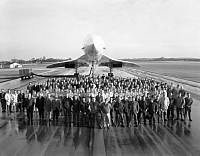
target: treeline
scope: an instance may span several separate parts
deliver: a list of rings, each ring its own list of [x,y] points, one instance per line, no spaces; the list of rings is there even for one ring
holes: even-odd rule
[[[71,58],[64,59],[58,58],[48,58],[42,57],[44,58],[33,58],[29,60],[17,59],[11,59],[11,61],[3,61],[6,63],[10,62],[14,62],[22,64],[31,63],[38,63],[53,62],[59,62],[64,61],[71,60]]]
[[[123,59],[121,60],[130,61],[189,61],[200,62],[200,58],[166,58],[163,57],[159,58],[137,58],[127,59]]]

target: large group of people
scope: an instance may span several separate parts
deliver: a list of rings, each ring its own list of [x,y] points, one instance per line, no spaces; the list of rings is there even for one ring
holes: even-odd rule
[[[49,122],[55,122],[59,121],[60,115],[64,116],[64,120],[67,125],[71,126],[72,122],[76,126],[80,126],[95,127],[96,124],[99,128],[103,128],[113,126],[125,126],[129,127],[131,124],[137,126],[140,124],[152,124],[164,122],[168,120],[179,120],[183,121],[187,119],[192,122],[191,113],[191,108],[193,101],[189,92],[186,92],[182,86],[160,82],[147,78],[132,78],[110,77],[103,75],[95,77],[87,77],[81,76],[77,78],[50,78],[44,82],[40,83],[36,83],[30,82],[25,90],[8,90],[6,93],[2,88],[0,95],[0,100],[2,108],[2,112],[10,114],[10,113],[17,112],[25,113],[29,122],[33,122],[33,118],[37,118],[41,121],[47,120]]]

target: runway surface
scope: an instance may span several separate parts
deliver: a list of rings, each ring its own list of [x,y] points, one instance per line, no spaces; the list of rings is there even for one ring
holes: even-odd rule
[[[85,127],[75,127],[72,123],[71,127],[66,126],[61,117],[58,123],[39,122],[36,117],[32,125],[28,124],[23,114],[16,114],[12,113],[11,115],[0,113],[0,156],[35,156],[74,155],[83,155],[87,156],[94,155],[115,155],[113,156],[122,155],[159,155],[178,155],[183,156],[196,155],[200,155],[200,118],[199,114],[200,108],[200,100],[197,94],[192,94],[194,101],[192,109],[192,115],[193,121],[189,122],[188,120],[184,122],[180,121],[169,121],[161,123],[156,123],[156,125],[141,125],[137,127],[113,127],[103,130],[96,127],[94,129]],[[17,80],[12,82],[1,84],[0,87],[24,89],[30,80],[22,81]],[[135,76],[120,70],[114,70],[115,75],[126,77]],[[99,73],[107,72],[107,69],[99,69]],[[34,81],[44,81],[44,79],[39,78],[35,78]],[[67,70],[66,74],[72,72]],[[89,71],[82,71],[82,73],[86,73]]]

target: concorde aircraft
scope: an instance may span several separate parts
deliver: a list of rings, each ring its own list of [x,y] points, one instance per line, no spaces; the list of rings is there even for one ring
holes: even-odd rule
[[[87,35],[84,40],[83,44],[83,48],[84,54],[78,58],[66,61],[55,63],[48,66],[46,67],[49,68],[61,67],[70,68],[74,68],[77,74],[77,69],[80,67],[88,66],[91,65],[92,73],[93,74],[94,74],[94,70],[96,66],[105,66],[109,67],[111,74],[113,68],[119,68],[124,66],[129,67],[138,67],[140,66],[136,64],[131,62],[114,59],[107,56],[104,52],[106,49],[104,41],[99,36],[95,35]]]

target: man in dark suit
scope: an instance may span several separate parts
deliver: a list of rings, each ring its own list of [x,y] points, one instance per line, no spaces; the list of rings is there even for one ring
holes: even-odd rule
[[[54,100],[53,98],[52,103],[53,117],[53,121],[54,121],[58,122],[59,112],[60,114],[61,103],[60,99],[59,99],[57,94],[56,93]]]
[[[123,111],[125,115],[126,122],[126,126],[129,127],[130,125],[130,108],[131,104],[130,106],[131,100],[126,97],[125,96],[123,101],[124,103],[124,109],[123,110],[125,111]]]
[[[44,101],[44,105],[45,115],[46,120],[49,120],[50,122],[51,118],[52,105],[52,101],[50,93],[48,93],[47,96]]]
[[[40,121],[43,120],[44,120],[44,96],[43,98],[42,93],[39,93],[39,97],[36,98],[36,106],[38,109],[39,113],[39,117]]]
[[[36,87],[36,91],[37,93],[40,92],[40,91],[42,87],[40,83],[38,83],[38,85]]]
[[[30,81],[27,87],[27,91],[28,89],[30,94],[31,93],[32,94],[33,89],[32,91],[33,87],[31,82]]]
[[[168,121],[169,119],[174,120],[174,112],[176,103],[175,105],[175,98],[174,100],[173,95],[171,92],[168,97],[169,97],[169,104],[167,112],[167,115]]]
[[[52,103],[53,117],[53,121],[57,121],[58,123],[58,119],[61,106],[61,102],[60,99],[59,99],[57,94],[56,93],[54,100],[53,98]]]
[[[120,124],[123,128],[124,126],[124,121],[123,114],[124,104],[122,100],[121,101],[121,97],[118,97],[116,102],[115,103],[113,107],[114,107],[116,114],[116,126],[120,126]]]
[[[151,98],[149,103],[148,110],[150,117],[150,118],[149,122],[150,120],[149,124],[153,124],[151,123],[155,124],[155,116],[157,112],[158,108],[157,110],[158,106],[156,102],[154,102],[154,100],[155,99]]]
[[[79,122],[80,108],[80,101],[78,95],[79,94],[74,94],[74,97],[72,102],[73,104],[73,124],[79,126]]]
[[[34,86],[33,84],[31,88],[32,91],[36,91],[37,93],[36,88],[37,86],[34,82]]]
[[[27,113],[28,122],[31,123],[33,122],[33,115],[34,103],[35,105],[34,100],[34,98],[30,93],[30,97],[26,107]]]
[[[6,105],[5,94],[6,94],[2,88],[2,90],[0,94],[0,100],[2,108],[2,111],[3,113],[6,112]]]
[[[86,100],[84,96],[83,96],[80,101],[80,112],[81,120],[80,121],[82,126],[85,126],[86,124],[86,119],[87,117],[86,112],[87,114],[86,109]]]
[[[179,120],[179,115],[181,115],[181,119],[183,122],[183,112],[185,103],[185,99],[181,96],[181,94],[180,92],[177,98],[176,97],[176,102],[177,116],[176,120]]]
[[[187,113],[189,117],[189,121],[192,121],[191,116],[191,108],[193,101],[193,100],[190,95],[190,93],[187,93],[187,97],[185,99],[185,112],[184,116],[185,114],[184,118],[186,119],[187,117]]]
[[[68,93],[66,93],[66,97],[65,95],[62,101],[62,107],[64,112],[65,122],[66,124],[70,125],[71,119],[71,102],[72,102],[71,98],[70,98]]]
[[[139,111],[139,102],[138,104],[139,97],[137,96],[136,98],[132,97],[132,106],[131,110],[132,108],[131,113],[131,120],[133,116],[135,125],[136,127],[138,124],[138,117],[137,116],[139,115],[137,115]]]
[[[92,101],[90,106],[91,108],[91,127],[94,127],[95,125],[95,123],[98,119],[98,107],[99,103],[96,101],[96,97],[92,97]]]
[[[145,96],[143,96],[141,101],[140,99],[139,101],[139,105],[138,120],[138,124],[141,124],[141,116],[143,116],[144,122],[145,126],[146,125],[146,121],[147,107],[147,102]]]

